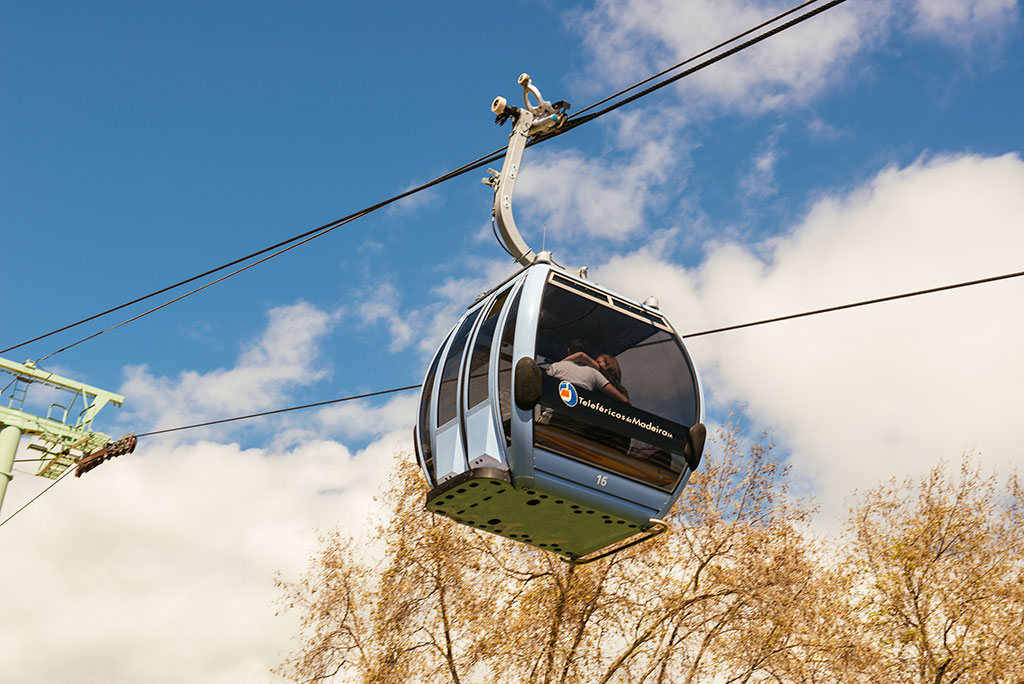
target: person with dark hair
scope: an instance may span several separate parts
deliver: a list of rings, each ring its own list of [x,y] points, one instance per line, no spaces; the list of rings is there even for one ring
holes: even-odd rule
[[[601,390],[610,396],[623,402],[629,403],[628,397],[611,384],[608,379],[601,371],[599,364],[589,356],[589,348],[586,342],[580,339],[573,339],[567,345],[567,355],[563,360],[553,363],[548,370],[548,374],[561,380],[565,380],[583,389],[591,391]]]
[[[612,385],[617,390],[628,399],[629,395],[628,392],[622,383],[622,378],[620,366],[617,359],[613,355],[606,353],[601,353],[596,360],[599,369]]]

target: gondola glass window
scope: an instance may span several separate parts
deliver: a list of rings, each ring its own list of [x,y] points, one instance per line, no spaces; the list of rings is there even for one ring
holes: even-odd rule
[[[552,272],[545,287],[537,329],[536,360],[544,371],[542,400],[535,410],[534,446],[590,464],[667,491],[673,491],[686,466],[683,456],[687,430],[698,421],[697,381],[689,359],[664,319],[654,313]]]
[[[418,420],[418,438],[424,467],[432,474],[434,474],[433,457],[430,434],[429,411],[430,403],[429,399],[432,395],[435,374],[441,353],[440,349],[436,354],[423,385],[422,396],[426,398],[420,404]]]
[[[456,333],[448,352],[440,377],[437,425],[442,426],[457,417],[458,383],[458,376],[460,364],[466,341],[479,314],[478,310],[474,315],[468,316]]]
[[[491,346],[500,311],[508,295],[507,290],[496,297],[478,331],[470,359],[469,378],[469,397],[468,408],[473,408],[488,399],[488,365],[490,357]]]
[[[503,432],[505,437],[506,446],[511,446],[512,378],[514,341],[521,289],[515,296],[509,308],[502,334],[500,343],[498,363],[498,388],[499,408]]]

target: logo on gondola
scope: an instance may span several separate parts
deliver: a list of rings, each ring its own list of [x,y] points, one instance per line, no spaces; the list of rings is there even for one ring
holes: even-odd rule
[[[560,397],[565,404],[570,407],[574,407],[578,402],[579,397],[575,388],[569,381],[562,381],[559,386],[559,393]]]

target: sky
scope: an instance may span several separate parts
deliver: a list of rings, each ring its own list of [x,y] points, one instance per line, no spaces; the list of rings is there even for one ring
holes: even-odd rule
[[[0,2],[0,223],[5,299],[0,348],[11,346],[387,199],[505,145],[509,128],[496,128],[488,105],[497,94],[518,103],[517,76],[528,71],[547,99],[571,101],[573,112],[766,19],[790,5],[749,0],[452,3],[112,2]],[[1024,252],[1024,37],[1021,2],[1009,0],[851,0],[833,10],[526,153],[513,207],[527,243],[552,250],[561,264],[589,266],[591,279],[637,300],[653,294],[682,333],[1023,270]],[[4,553],[0,648],[5,682],[266,682],[292,647],[297,615],[277,615],[275,575],[296,579],[324,533],[336,527],[372,542],[375,496],[398,458],[409,458],[416,395],[407,393],[139,440],[138,448],[79,479],[68,477],[0,529]],[[126,395],[124,407],[103,409],[95,425],[115,437],[419,383],[432,353],[470,301],[514,269],[490,233],[491,195],[480,170],[405,199],[200,293],[45,360],[45,369]],[[972,455],[983,470],[1004,475],[1024,461],[1017,432],[1024,390],[1024,278],[694,339],[687,344],[701,372],[711,426],[739,410],[752,433],[768,429],[794,477],[794,491],[818,502],[818,528],[832,534],[858,491]],[[37,359],[171,298],[170,294],[5,354],[13,360]],[[9,484],[2,519],[49,485],[25,464]]]

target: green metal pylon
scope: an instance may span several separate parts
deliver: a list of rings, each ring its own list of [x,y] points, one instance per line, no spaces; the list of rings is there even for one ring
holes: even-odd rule
[[[13,466],[18,445],[22,435],[30,435],[37,438],[28,448],[41,453],[40,465],[35,475],[55,479],[87,454],[104,445],[111,439],[108,435],[92,430],[92,423],[97,413],[109,403],[119,406],[125,401],[123,396],[38,369],[30,362],[21,364],[0,358],[0,370],[15,377],[5,387],[12,388],[6,399],[6,406],[0,404],[0,507],[3,501],[7,485],[13,477]],[[45,417],[32,414],[23,409],[27,388],[33,383],[59,389],[72,395],[67,405],[51,404]],[[83,406],[76,416],[73,412],[79,400]]]

